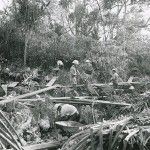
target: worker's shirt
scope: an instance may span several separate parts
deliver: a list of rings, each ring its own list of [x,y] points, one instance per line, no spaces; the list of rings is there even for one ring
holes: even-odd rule
[[[92,64],[86,64],[83,69],[84,69],[85,73],[91,75],[93,73],[93,69]]]
[[[60,116],[63,117],[67,116],[71,116],[76,113],[78,113],[78,110],[76,109],[77,108],[72,105],[66,104],[57,104],[54,106],[54,110],[56,114],[56,111],[59,105],[61,105]]]
[[[35,69],[32,74],[33,79],[34,78],[38,77],[38,71],[39,70]]]
[[[61,117],[66,116],[70,116],[76,113],[78,113],[77,109],[75,109],[77,108],[72,105],[66,104],[65,103],[62,107],[61,112]]]
[[[75,66],[73,65],[70,69],[70,74],[72,77],[77,76],[77,70]]]
[[[70,68],[70,82],[73,84],[77,84],[77,75],[78,71],[74,65]]]
[[[111,79],[113,83],[118,83],[119,79],[119,75],[116,73],[115,72],[112,76],[112,79]]]
[[[53,75],[58,76],[60,76],[61,75],[63,71],[63,67],[59,66],[57,66],[57,67],[53,69]]]

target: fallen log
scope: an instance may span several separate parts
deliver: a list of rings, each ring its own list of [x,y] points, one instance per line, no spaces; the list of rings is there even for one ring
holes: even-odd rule
[[[105,88],[109,86],[110,87],[114,86],[111,84],[113,83],[94,83],[89,85],[96,87]],[[142,84],[139,82],[130,82],[132,83],[124,82],[119,82],[118,85],[121,86],[123,85],[130,86],[133,84]],[[74,86],[69,86],[71,85],[67,86],[59,86],[60,88],[64,88],[69,87],[67,88],[71,88]],[[82,85],[77,85],[77,87],[83,87],[87,85],[84,84],[80,84]]]
[[[52,148],[52,150],[60,148],[63,144],[65,142],[51,142],[47,143],[44,143],[32,145],[23,147],[24,149],[25,150],[42,150],[47,149],[51,150]]]
[[[100,100],[86,99],[81,99],[83,100],[79,99],[61,99],[63,98],[57,99],[59,98],[56,99],[50,98],[51,101],[55,103],[61,103],[76,104],[81,104],[86,105],[84,104],[90,105],[97,104],[95,105],[102,104],[114,105],[125,106],[131,106],[131,104],[125,103],[121,103],[108,101]]]
[[[14,101],[18,101],[18,99],[22,99],[28,97],[41,93],[51,90],[57,88],[57,86],[53,86],[49,87],[42,89],[29,93],[25,94],[10,98],[11,99],[5,99],[1,101],[0,100],[0,104],[4,104],[7,103]]]
[[[48,143],[44,142],[46,143],[35,144],[27,146],[25,146],[24,145],[23,150],[46,150],[44,149],[48,150],[46,149],[51,150],[56,150],[62,146],[65,141],[59,141],[61,142],[56,141],[54,142],[46,142]],[[12,149],[6,149],[9,150],[14,150]]]
[[[27,98],[28,99],[24,98],[22,99],[18,99],[19,102],[30,101],[37,101],[42,100],[40,101],[45,101],[45,98],[31,98],[33,99]],[[78,96],[80,97],[75,97],[72,99],[76,99],[74,100],[79,99],[92,99],[90,98],[96,99],[101,98],[105,98],[106,96],[97,97],[91,96]],[[54,101],[55,100],[59,99],[57,100],[62,99],[66,100],[66,99],[70,100],[72,98],[70,97],[53,97]]]
[[[88,97],[78,97],[73,98],[69,97],[50,97],[49,100],[54,103],[60,103],[75,104],[87,105],[91,105],[96,104],[96,105],[105,104],[112,105],[127,106],[131,106],[131,104],[127,103],[121,103],[109,101],[100,100],[96,100],[94,99],[95,97],[92,99],[87,99]],[[21,102],[22,100],[23,102],[26,101],[36,101],[40,100],[43,101],[46,99],[42,98],[40,99],[20,99],[16,100]],[[93,97],[89,97],[90,98],[91,98]]]
[[[118,86],[125,86],[138,85],[143,85],[143,83],[141,82],[120,82],[119,81]],[[90,84],[97,87],[103,87],[112,86],[112,83],[103,84],[101,83],[93,83],[95,84]]]
[[[76,104],[81,104],[85,105],[85,104],[87,105],[98,104],[96,105],[101,104],[115,105],[126,106],[131,106],[131,104],[127,103],[121,103],[109,101],[100,100],[90,99],[85,99],[89,96],[85,97],[77,97],[73,98],[69,97],[50,97],[49,100],[54,103],[61,103]],[[36,101],[40,100],[43,101],[46,99],[42,98],[40,99],[18,99],[18,101]],[[91,97],[89,97],[89,98],[93,98]]]

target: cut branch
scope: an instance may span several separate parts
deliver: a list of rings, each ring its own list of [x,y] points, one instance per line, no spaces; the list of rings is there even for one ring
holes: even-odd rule
[[[40,89],[40,90],[25,94],[21,95],[8,99],[7,99],[0,101],[0,104],[4,104],[14,101],[18,101],[20,99],[28,97],[33,96],[37,94],[45,92],[56,88],[58,86],[50,86],[52,87],[43,88],[45,89]]]

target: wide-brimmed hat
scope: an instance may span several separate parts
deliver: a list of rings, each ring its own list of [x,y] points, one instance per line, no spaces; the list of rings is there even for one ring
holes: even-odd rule
[[[87,63],[91,63],[91,61],[89,60],[84,61]]]
[[[75,60],[71,63],[78,65],[79,65],[79,61],[77,60]]]
[[[57,63],[58,66],[63,66],[64,65],[62,61],[60,60],[58,60]]]

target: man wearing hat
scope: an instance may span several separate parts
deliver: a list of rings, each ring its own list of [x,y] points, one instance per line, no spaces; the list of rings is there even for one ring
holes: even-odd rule
[[[59,104],[55,104],[54,108],[53,108],[55,115],[55,119],[58,121],[69,121],[67,120],[74,121],[79,121],[80,115],[79,117],[79,113],[76,107],[72,105],[68,104],[64,104],[60,103]]]
[[[60,60],[58,60],[57,63],[57,67],[61,69],[64,65],[62,61]]]
[[[62,61],[60,60],[58,60],[57,63],[57,67],[53,69],[53,71],[54,75],[59,76],[61,70],[63,69],[64,65]]]
[[[85,63],[83,70],[84,70],[85,76],[87,81],[91,83],[92,81],[93,68],[90,60],[86,60]]]
[[[78,91],[77,93],[77,88],[78,80],[77,79],[80,74],[78,70],[79,61],[77,60],[75,60],[71,63],[73,64],[70,69],[70,83],[72,86],[72,91],[71,89],[73,98],[75,96],[79,96]]]
[[[116,69],[112,69],[112,75],[113,73],[111,80],[111,81],[113,84],[114,89],[117,89],[118,86],[119,76],[116,71]]]
[[[79,64],[79,61],[77,60],[75,60],[71,63],[73,64],[70,69],[70,83],[74,86],[78,85],[77,84],[77,80],[78,72],[79,72],[77,68]]]

